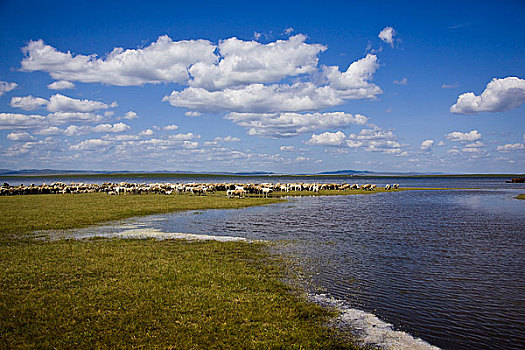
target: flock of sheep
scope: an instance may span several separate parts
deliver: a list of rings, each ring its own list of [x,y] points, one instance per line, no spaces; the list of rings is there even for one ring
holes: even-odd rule
[[[360,185],[356,184],[316,183],[287,183],[283,184],[279,183],[244,184],[234,183],[162,183],[142,184],[122,182],[118,183],[89,184],[83,183],[72,183],[68,184],[61,182],[56,182],[49,185],[44,184],[40,185],[32,184],[28,186],[23,185],[17,186],[11,186],[5,182],[0,188],[0,196],[17,195],[42,194],[88,193],[105,193],[109,195],[158,193],[167,195],[180,194],[205,195],[209,193],[214,193],[218,191],[225,191],[229,198],[237,197],[241,198],[248,194],[253,195],[260,195],[267,197],[273,192],[307,191],[318,192],[322,190],[374,190],[378,186],[371,184]],[[386,191],[399,188],[399,184],[385,186]]]

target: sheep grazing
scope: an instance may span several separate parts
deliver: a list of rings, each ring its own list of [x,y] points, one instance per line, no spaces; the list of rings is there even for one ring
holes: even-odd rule
[[[262,189],[262,193],[264,197],[268,197],[268,195],[272,192],[274,191],[270,188],[263,187]]]
[[[239,197],[237,198],[242,198],[245,196],[246,192],[244,189],[237,189],[233,190],[227,190],[227,196],[230,198]]]
[[[38,186],[34,184],[28,185],[11,186],[5,182],[0,188],[0,196],[43,194],[68,194],[91,193],[105,193],[109,195],[126,195],[159,194],[169,195],[176,194],[180,195],[189,194],[202,196],[215,193],[217,191],[227,191],[227,197],[237,197],[241,198],[248,195],[261,195],[266,198],[274,191],[286,192],[293,191],[309,191],[318,192],[322,190],[351,190],[360,188],[364,190],[373,190],[378,186],[370,184],[365,184],[360,187],[358,184],[314,183],[243,183],[198,183],[194,182],[188,183],[153,183],[149,184],[143,183],[142,184],[121,182],[117,183],[108,182],[101,184],[72,183],[68,184],[61,182],[56,182],[49,185],[43,184]],[[385,189],[395,189],[399,188],[399,184],[385,186]]]

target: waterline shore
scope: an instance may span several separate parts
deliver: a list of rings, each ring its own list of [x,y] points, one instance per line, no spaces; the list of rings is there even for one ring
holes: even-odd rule
[[[78,195],[5,197],[0,199],[0,207],[6,219],[1,229],[2,266],[0,303],[2,347],[66,347],[75,345],[106,347],[147,346],[151,347],[204,348],[213,345],[230,348],[257,348],[302,346],[308,348],[356,348],[353,342],[347,343],[325,326],[335,314],[310,303],[295,289],[281,282],[284,271],[280,261],[266,252],[264,244],[236,242],[193,242],[177,240],[96,239],[77,241],[65,240],[37,242],[26,235],[21,239],[16,236],[40,229],[82,227],[109,220],[179,210],[222,208],[237,208],[275,203],[282,200],[274,198],[253,198],[231,199],[224,196],[184,196],[178,197],[157,195],[137,196],[106,196],[102,194],[82,194]]]

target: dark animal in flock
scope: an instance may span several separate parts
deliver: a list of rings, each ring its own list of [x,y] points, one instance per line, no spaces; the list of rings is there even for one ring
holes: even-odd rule
[[[45,184],[38,185],[32,184],[28,186],[23,185],[15,186],[11,186],[5,182],[0,188],[0,196],[19,195],[44,194],[105,193],[109,195],[136,195],[152,193],[168,195],[181,194],[185,194],[202,196],[219,191],[226,192],[227,196],[231,198],[236,197],[241,198],[247,195],[260,195],[267,197],[274,192],[309,191],[317,193],[322,190],[337,190],[348,191],[360,189],[365,190],[374,190],[378,186],[371,184],[367,184],[360,186],[357,184],[315,183],[263,183],[259,184],[253,183],[194,183],[153,183],[149,184],[143,183],[128,183],[126,182],[114,183],[107,182],[102,184],[70,183],[56,182],[49,185]],[[398,184],[384,186],[387,190],[400,188]]]

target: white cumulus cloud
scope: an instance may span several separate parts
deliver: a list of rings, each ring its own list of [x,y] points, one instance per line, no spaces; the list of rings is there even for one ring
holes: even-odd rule
[[[311,137],[306,143],[310,145],[331,146],[342,146],[346,141],[346,135],[340,131],[334,132],[336,133],[326,132],[318,135],[314,134]]]
[[[12,132],[7,135],[7,139],[13,141],[31,141],[36,139],[33,136],[26,132]]]
[[[229,88],[218,91],[211,91],[201,88],[190,87],[180,91],[174,91],[169,95],[164,97],[162,101],[167,101],[173,106],[186,108],[196,111],[220,112],[224,111],[253,113],[296,112],[317,110],[342,104],[347,100],[358,99],[373,99],[383,91],[374,84],[368,83],[359,84],[359,81],[365,81],[361,78],[349,79],[344,77],[340,79],[334,75],[343,75],[334,71],[333,77],[335,89],[332,85],[318,86],[310,82],[300,82],[292,84],[274,84],[270,85],[254,84],[236,88]],[[352,85],[352,81],[357,81],[357,85]]]
[[[392,48],[394,45],[394,38],[396,34],[396,32],[393,27],[387,26],[389,27],[385,27],[378,35],[379,38],[383,41],[390,45]]]
[[[61,81],[56,81],[46,86],[50,89],[53,90],[60,90],[71,89],[75,87],[75,84],[66,80],[59,80]]]
[[[51,97],[47,106],[48,111],[53,112],[84,112],[84,113],[102,109],[107,109],[115,105],[108,105],[104,103],[96,101],[87,100],[87,99],[82,100],[71,98],[60,94],[56,94]]]
[[[43,125],[46,121],[46,117],[39,115],[28,115],[13,113],[0,113],[0,130],[4,129],[27,128],[35,127]]]
[[[465,93],[459,96],[457,101],[454,105],[450,107],[450,112],[458,114],[468,114],[484,112],[500,112],[510,110],[516,108],[525,102],[525,80],[515,77],[507,77],[502,79],[493,78],[487,85],[484,91],[478,97],[472,92]]]
[[[128,131],[131,129],[130,126],[124,123],[120,122],[121,123],[111,124],[101,124],[94,127],[92,129],[93,132],[115,133],[119,133]]]
[[[288,76],[294,76],[314,72],[318,63],[318,54],[327,48],[321,44],[305,44],[306,36],[300,34],[291,37],[287,40],[279,40],[266,44],[262,44],[255,41],[243,41],[235,37],[219,42],[218,49],[220,59],[216,62],[196,62],[189,70],[191,77],[189,86],[204,88],[209,91],[214,91],[230,87],[248,84],[277,82]]]
[[[29,111],[37,109],[42,106],[46,106],[49,102],[47,100],[42,98],[30,96],[20,97],[12,97],[11,101],[10,102],[10,106],[14,108],[18,108]]]
[[[481,139],[482,135],[477,130],[473,130],[467,133],[457,132],[459,131],[452,132],[446,135],[446,138],[450,140],[451,141],[475,141]]]
[[[351,134],[347,136],[342,132],[340,131],[334,133],[326,132],[318,135],[314,134],[306,143],[312,145],[331,146],[349,148],[361,148],[369,152],[380,152],[400,156],[407,155],[407,152],[403,152],[402,147],[405,147],[398,142],[392,131],[386,131],[376,127],[372,129],[363,129],[357,134]]]
[[[171,38],[166,36],[161,36],[147,47],[139,49],[125,49],[117,47],[103,58],[99,58],[95,55],[74,55],[70,52],[64,53],[45,43],[41,40],[31,41],[23,49],[25,56],[21,63],[22,71],[47,71],[53,79],[124,86],[136,86],[151,83],[171,82],[184,83],[188,80],[188,68],[198,62],[213,63],[218,59],[214,52],[217,47],[207,40],[186,40],[174,42]]]
[[[240,142],[241,140],[240,138],[231,136],[229,135],[230,136],[222,137],[216,137],[214,140],[214,141],[219,142]]]
[[[16,83],[1,81],[0,81],[0,96],[4,95],[7,92],[11,91],[17,87],[19,85]]]
[[[150,136],[154,135],[154,131],[150,129],[147,129],[142,131],[138,134],[141,136]]]
[[[420,149],[423,151],[427,151],[431,149],[434,143],[434,141],[429,139],[430,140],[424,140],[421,144]]]
[[[72,150],[90,150],[103,148],[111,145],[113,143],[110,141],[99,139],[89,139],[81,142],[77,144],[70,146],[71,151]]]
[[[233,121],[234,123],[247,129],[249,135],[254,135],[274,138],[289,137],[302,133],[309,132],[319,129],[325,129],[337,127],[346,126],[353,124],[364,125],[368,120],[368,118],[360,114],[353,115],[342,112],[328,112],[326,113],[307,113],[303,114],[295,113],[268,113],[264,114],[250,113],[230,113],[225,118]]]
[[[512,144],[506,144],[501,146],[497,146],[496,150],[505,152],[519,150],[525,150],[525,144],[523,143],[516,143]]]
[[[178,126],[174,124],[169,124],[171,125],[168,125],[162,128],[165,130],[170,131],[177,130],[178,128]]]
[[[188,111],[184,113],[186,116],[193,117],[197,117],[202,115],[202,113],[195,111]]]
[[[194,135],[192,132],[184,134],[182,133],[174,135],[169,135],[168,139],[170,140],[177,141],[188,141],[192,140],[196,138],[200,138],[200,136],[198,135]]]

